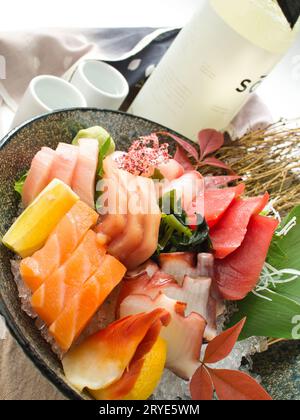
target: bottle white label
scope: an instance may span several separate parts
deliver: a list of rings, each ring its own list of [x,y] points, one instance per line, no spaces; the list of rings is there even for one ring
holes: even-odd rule
[[[182,31],[156,70],[145,85],[128,111],[134,114],[145,117],[179,132],[192,140],[196,140],[198,131],[205,128],[225,129],[238,111],[267,75],[280,58],[280,55],[269,52],[253,44],[227,25],[224,21],[207,2]]]

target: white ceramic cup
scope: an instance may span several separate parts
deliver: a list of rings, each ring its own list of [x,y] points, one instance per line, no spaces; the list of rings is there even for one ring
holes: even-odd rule
[[[106,63],[94,60],[89,60],[81,63],[79,65],[72,77],[71,82],[74,86],[78,88],[85,97],[88,107],[102,108],[114,110],[118,110],[129,93],[129,86],[125,78],[118,70]]]
[[[76,87],[60,78],[48,75],[41,76],[38,76],[31,81],[22,99],[12,124],[12,129],[29,119],[42,114],[61,109],[79,107],[86,107],[87,105],[84,97]]]

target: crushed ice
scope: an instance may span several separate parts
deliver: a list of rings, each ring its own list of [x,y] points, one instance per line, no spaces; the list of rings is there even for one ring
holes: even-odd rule
[[[241,367],[243,359],[247,359],[249,368],[251,371],[252,365],[251,357],[256,353],[264,352],[268,349],[267,339],[257,337],[253,337],[237,343],[232,352],[227,358],[220,362],[210,366],[219,369],[239,370]],[[153,396],[152,399],[157,400],[190,400],[189,383],[179,378],[173,373],[166,369],[160,383]],[[202,353],[204,354],[206,346],[203,346]],[[242,370],[245,370],[244,366]]]

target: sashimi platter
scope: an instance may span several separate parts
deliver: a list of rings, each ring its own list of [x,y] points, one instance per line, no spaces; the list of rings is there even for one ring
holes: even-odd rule
[[[278,211],[276,200],[267,184],[254,194],[243,174],[232,169],[230,160],[220,158],[219,152],[226,149],[224,135],[214,130],[200,131],[198,144],[193,144],[176,135],[161,131],[137,134],[125,150],[119,150],[109,129],[100,122],[99,126],[87,127],[76,132],[72,142],[60,142],[56,148],[44,146],[37,151],[21,176],[14,179],[15,196],[19,197],[19,213],[2,236],[2,244],[11,251],[11,268],[23,310],[32,320],[61,366],[66,381],[72,389],[98,400],[145,400],[151,398],[167,398],[164,389],[170,379],[177,384],[177,398],[200,400],[269,400],[273,397],[241,362],[242,356],[250,356],[276,341],[300,339],[300,265],[300,206]],[[228,362],[241,343],[248,343],[252,350],[242,355],[235,368]]]

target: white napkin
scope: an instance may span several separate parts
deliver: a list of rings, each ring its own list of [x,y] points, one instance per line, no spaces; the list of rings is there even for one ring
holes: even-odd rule
[[[136,33],[131,30],[100,30],[52,30],[34,31],[30,33],[12,32],[0,34],[0,55],[4,57],[6,62],[6,80],[0,80],[0,139],[4,136],[8,131],[19,102],[32,78],[40,74],[51,74],[69,79],[79,61],[86,59],[95,59],[111,61],[123,60],[136,54],[144,48],[159,35],[170,30],[170,29],[137,29]],[[272,118],[266,106],[262,104],[257,96],[253,95],[251,99],[235,119],[229,129],[233,137],[241,136],[249,129],[263,126],[272,122]]]

